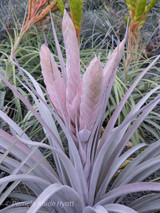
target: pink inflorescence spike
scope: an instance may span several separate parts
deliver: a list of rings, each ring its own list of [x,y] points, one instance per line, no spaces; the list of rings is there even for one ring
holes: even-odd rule
[[[82,79],[81,80],[80,65],[80,58],[78,41],[76,36],[76,32],[72,20],[65,10],[62,23],[62,30],[64,39],[64,43],[66,52],[66,75],[65,79],[66,83],[65,85],[64,78],[61,74],[53,57],[48,48],[44,45],[42,45],[40,54],[42,71],[47,90],[51,100],[57,112],[61,118],[65,117],[69,125],[70,130],[73,134],[74,140],[82,142],[87,142],[94,126],[99,112],[102,99],[105,89],[108,85],[113,71],[117,68],[119,64],[123,54],[125,39],[121,42],[113,52],[105,66],[104,71],[102,68],[99,60],[95,57],[90,63]]]

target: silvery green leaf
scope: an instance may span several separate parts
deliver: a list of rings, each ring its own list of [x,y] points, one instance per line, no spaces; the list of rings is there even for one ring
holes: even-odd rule
[[[108,204],[112,202],[113,203],[115,199],[119,198],[118,197],[126,195],[134,192],[147,191],[151,191],[158,192],[160,189],[160,183],[142,182],[138,182],[136,183],[131,183],[120,186],[108,192],[103,196],[101,200],[97,202],[97,205],[104,205]]]
[[[35,201],[32,205],[27,212],[28,213],[36,213],[43,205],[46,201],[54,195],[58,198],[59,201],[61,201],[61,205],[65,205],[63,207],[66,213],[70,213],[69,212],[73,213],[76,211],[77,213],[81,213],[84,206],[84,205],[81,199],[77,193],[76,191],[75,191],[71,188],[67,186],[64,186],[60,184],[53,184],[51,185],[45,189]],[[60,206],[60,203],[56,203],[54,207],[59,213],[60,211],[61,209],[62,211],[62,206]],[[71,203],[70,205],[66,205],[64,204],[69,202],[73,202],[73,204]],[[54,199],[53,200],[54,202]]]
[[[134,210],[138,210],[139,213],[147,213],[151,212],[155,211],[154,212],[158,210],[160,207],[160,195],[158,194],[148,194],[150,195],[146,195],[136,200],[136,201],[131,204],[130,203],[130,207],[136,209]]]

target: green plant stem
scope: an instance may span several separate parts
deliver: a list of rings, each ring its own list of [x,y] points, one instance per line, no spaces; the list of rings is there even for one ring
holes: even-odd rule
[[[14,55],[19,44],[23,36],[24,35],[19,35],[19,36],[16,40],[13,46],[10,57],[11,57],[12,60],[14,57]]]
[[[14,93],[15,100],[15,104],[18,111],[18,113],[16,117],[17,120],[22,120],[22,111],[20,101],[16,95]],[[13,78],[13,83],[16,90],[17,88],[16,83],[16,79],[15,66],[16,65],[12,64]]]

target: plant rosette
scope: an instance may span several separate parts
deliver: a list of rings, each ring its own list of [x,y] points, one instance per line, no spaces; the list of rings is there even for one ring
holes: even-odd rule
[[[160,210],[160,193],[160,183],[148,182],[144,182],[145,179],[159,169],[160,159],[160,140],[149,146],[143,143],[134,146],[127,151],[123,152],[125,146],[143,120],[158,103],[160,99],[160,95],[158,95],[152,100],[149,103],[145,104],[149,97],[154,93],[160,89],[159,85],[146,94],[131,110],[120,125],[116,126],[116,121],[124,106],[127,100],[141,79],[160,57],[159,55],[148,67],[144,69],[130,87],[114,111],[104,130],[102,135],[101,130],[106,109],[111,92],[117,69],[122,56],[126,38],[118,45],[111,55],[103,70],[100,63],[96,57],[91,61],[82,79],[81,77],[80,66],[79,47],[73,23],[65,10],[62,23],[62,28],[66,53],[66,65],[64,62],[52,20],[52,27],[61,67],[61,73],[52,55],[47,47],[42,45],[40,53],[42,71],[47,90],[47,95],[51,105],[47,104],[43,91],[39,85],[29,72],[20,67],[16,59],[14,59],[25,82],[19,81],[32,97],[35,103],[36,107],[31,105],[25,97],[0,74],[2,80],[26,106],[42,125],[46,138],[40,142],[32,141],[22,129],[1,110],[0,116],[10,127],[10,134],[0,129],[1,165],[1,169],[9,174],[9,175],[0,179],[1,205],[7,197],[17,198],[20,201],[0,210],[0,212],[15,212],[39,213],[48,212],[69,213],[73,212],[78,213],[103,213],[113,212],[120,213],[150,212]],[[126,206],[121,203],[122,199],[128,194],[141,191],[152,191],[152,193],[134,201]],[[35,194],[31,196],[22,193],[11,193],[21,181]],[[57,128],[55,124],[55,118],[63,130],[67,140],[69,153],[66,153]],[[122,170],[120,174],[116,175],[122,164],[140,149],[144,150],[136,157]],[[56,169],[53,168],[46,158],[50,155],[53,157]],[[39,147],[49,150],[48,154],[44,155],[40,152]],[[47,144],[43,142],[48,138]]]

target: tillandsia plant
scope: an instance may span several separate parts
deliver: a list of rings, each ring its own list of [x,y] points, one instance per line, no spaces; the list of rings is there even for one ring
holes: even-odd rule
[[[28,13],[27,17],[26,22],[23,26],[21,30],[20,34],[15,40],[14,46],[13,46],[11,54],[11,58],[14,55],[18,45],[20,41],[24,35],[26,31],[30,29],[33,25],[34,24],[39,22],[43,19],[48,15],[50,11],[55,12],[57,9],[58,11],[57,0],[54,0],[50,2],[49,0],[28,0]]]
[[[126,38],[119,44],[112,54],[104,68],[102,68],[99,60],[95,57],[90,63],[82,79],[80,71],[80,63],[78,42],[75,29],[72,21],[65,10],[62,23],[62,28],[66,53],[66,65],[65,65],[55,31],[52,18],[53,32],[58,52],[62,73],[60,72],[56,63],[48,47],[42,45],[40,55],[43,76],[47,88],[47,92],[51,105],[48,105],[42,90],[39,85],[29,72],[20,67],[16,59],[15,62],[19,68],[19,72],[23,77],[26,83],[20,82],[32,97],[35,102],[34,108],[0,73],[0,77],[3,81],[19,98],[39,121],[43,127],[44,132],[47,136],[40,142],[32,141],[22,129],[1,110],[0,116],[10,127],[10,133],[0,130],[1,163],[0,169],[4,171],[9,175],[0,179],[0,205],[8,197],[17,198],[19,202],[6,207],[0,211],[5,213],[16,212],[38,213],[49,212],[68,213],[72,212],[77,213],[106,213],[111,212],[122,213],[149,212],[160,210],[160,193],[160,183],[146,182],[142,182],[159,168],[160,158],[160,140],[148,147],[145,143],[139,144],[124,152],[125,145],[129,140],[142,121],[157,104],[160,99],[160,95],[158,95],[150,102],[146,104],[147,99],[153,94],[160,89],[159,85],[143,97],[133,108],[119,126],[116,126],[117,119],[125,103],[135,88],[138,83],[145,74],[160,57],[160,55],[140,74],[128,90],[115,110],[102,134],[101,130],[104,115],[110,95],[117,69],[122,56]],[[122,203],[123,198],[130,193],[138,192],[141,191],[153,191],[148,195],[131,203],[127,206]],[[22,181],[33,193],[32,195],[27,195],[22,192],[18,193],[12,193],[13,189]],[[120,174],[116,172],[127,159],[140,149],[144,150],[122,170]],[[57,120],[65,134],[67,140],[67,144],[62,143],[54,118]],[[46,156],[40,152],[39,147],[50,150]],[[54,160],[54,166],[53,168],[46,158],[50,155]],[[68,153],[64,152],[67,145]],[[47,144],[43,142],[48,138]]]
[[[132,60],[136,60],[136,54],[133,53],[135,53],[141,48],[143,47],[141,46],[140,45],[140,38],[141,38],[140,34],[141,34],[140,30],[145,22],[148,13],[152,8],[155,4],[156,4],[157,0],[151,0],[149,4],[147,6],[147,0],[126,0],[127,6],[129,10],[130,17],[129,21],[128,38],[128,44],[126,64],[124,79],[126,80],[127,79],[127,75],[131,61]],[[128,21],[128,19],[125,20]]]

